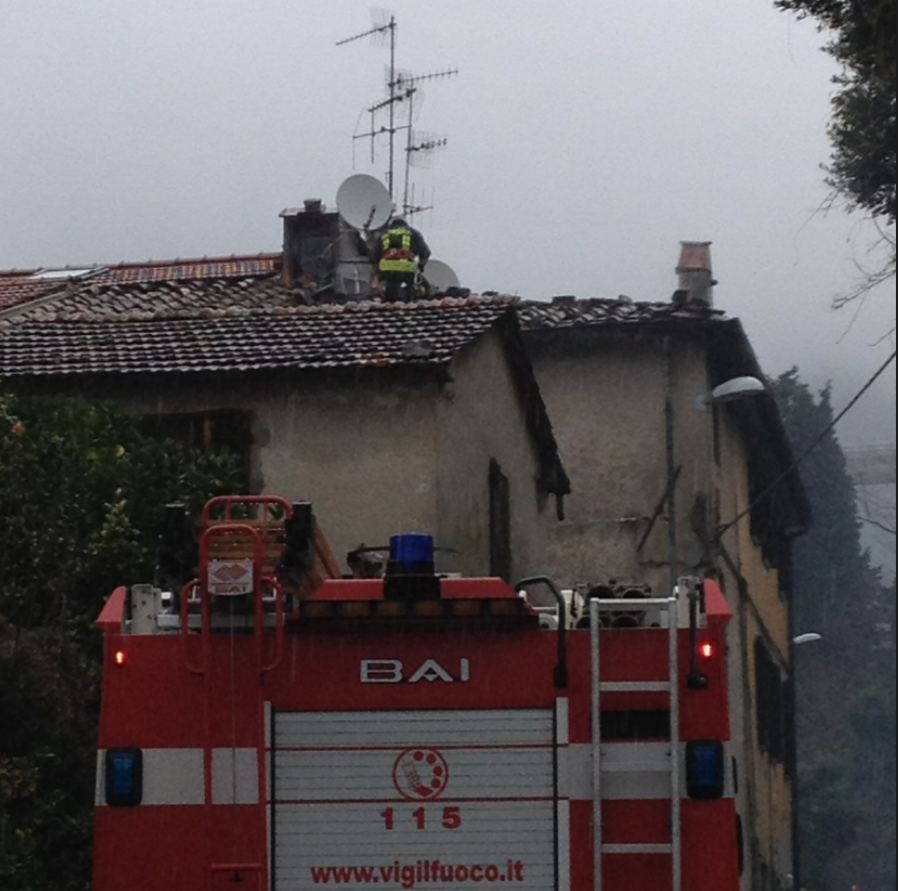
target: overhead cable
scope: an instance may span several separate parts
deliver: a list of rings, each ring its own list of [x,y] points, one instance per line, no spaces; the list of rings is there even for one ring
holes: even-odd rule
[[[783,472],[743,511],[730,522],[718,528],[716,539],[718,540],[741,520],[752,512],[756,506],[774,490],[779,484],[802,464],[806,459],[823,441],[836,426],[854,407],[875,383],[885,372],[898,356],[898,351],[895,351],[867,382],[857,394],[839,414],[820,434],[806,450]]]

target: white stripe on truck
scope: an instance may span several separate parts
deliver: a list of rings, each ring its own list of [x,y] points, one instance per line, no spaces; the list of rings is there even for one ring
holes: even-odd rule
[[[204,750],[200,748],[181,749],[165,748],[146,748],[141,750],[143,759],[143,787],[142,806],[201,806],[205,804]],[[259,803],[259,781],[258,750],[219,748],[212,751],[212,785],[213,805],[253,805]],[[97,762],[95,804],[99,807],[106,806],[105,787],[105,750],[99,750]]]

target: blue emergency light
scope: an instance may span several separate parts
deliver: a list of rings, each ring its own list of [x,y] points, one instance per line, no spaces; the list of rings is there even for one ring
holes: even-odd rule
[[[707,801],[720,800],[724,795],[726,783],[724,745],[718,741],[694,741],[687,744],[687,784],[688,794],[691,799]]]
[[[105,791],[107,804],[112,807],[135,807],[141,804],[143,791],[143,765],[142,750],[134,748],[114,748],[107,750],[105,757]]]
[[[434,555],[435,551],[433,537],[425,534],[409,533],[392,536],[390,547],[390,562],[394,572],[405,574],[432,574],[434,570]]]

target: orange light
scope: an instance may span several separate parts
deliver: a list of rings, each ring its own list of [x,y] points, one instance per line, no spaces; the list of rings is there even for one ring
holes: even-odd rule
[[[705,642],[699,646],[699,654],[701,658],[707,661],[713,659],[716,654],[716,650],[714,644],[710,642]]]
[[[119,650],[114,653],[113,659],[116,665],[121,666],[125,664],[127,660],[127,656],[126,652],[122,650]]]

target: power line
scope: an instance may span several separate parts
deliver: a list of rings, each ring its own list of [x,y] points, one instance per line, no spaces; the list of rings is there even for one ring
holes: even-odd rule
[[[877,485],[896,484],[896,446],[894,442],[889,444],[871,444],[844,448],[849,471],[858,487],[863,487]]]
[[[823,441],[837,425],[854,407],[875,383],[885,372],[898,356],[898,351],[894,351],[887,361],[881,366],[843,410],[820,434],[808,448],[782,473],[743,511],[730,522],[720,527],[717,532],[716,539],[718,540],[741,520],[752,512],[756,506],[768,496],[778,485],[801,465],[806,459]]]
[[[884,532],[893,536],[898,535],[898,530],[895,528],[873,518],[861,514],[860,520],[865,523],[873,526]]]

